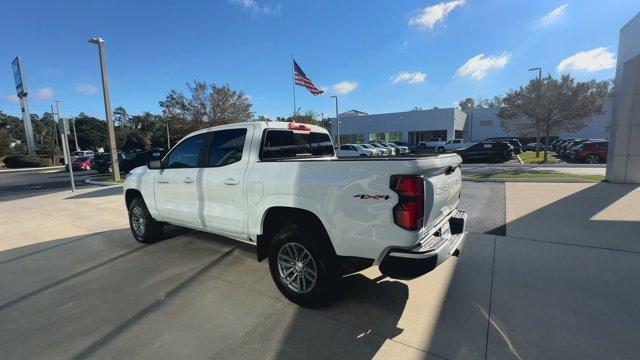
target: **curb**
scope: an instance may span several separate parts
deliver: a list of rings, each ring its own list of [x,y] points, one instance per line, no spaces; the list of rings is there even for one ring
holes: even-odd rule
[[[123,184],[118,184],[110,182],[100,181],[93,180],[89,179],[87,179],[83,182],[86,184],[96,185],[103,186],[120,186]]]
[[[0,174],[5,173],[32,173],[43,172],[59,170],[62,170],[66,167],[62,166],[52,166],[50,167],[26,168],[16,169],[8,169],[0,170]]]
[[[520,178],[490,178],[484,179],[472,178],[468,178],[463,176],[462,179],[463,181],[476,182],[492,182],[503,183],[512,182],[535,183],[598,183],[602,181],[600,181],[581,179],[555,178],[524,179]]]

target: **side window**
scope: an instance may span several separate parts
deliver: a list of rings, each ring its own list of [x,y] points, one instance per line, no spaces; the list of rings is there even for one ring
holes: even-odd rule
[[[346,145],[341,145],[340,148],[340,150],[348,150],[348,146]]]
[[[205,134],[200,134],[191,137],[185,140],[181,143],[172,151],[167,160],[166,168],[189,168],[198,167],[199,156],[204,140]]]
[[[219,167],[229,165],[238,162],[242,159],[243,150],[246,136],[247,128],[240,129],[219,130],[214,132],[209,153],[208,167]]]
[[[474,151],[481,150],[484,148],[483,144],[481,143],[477,143],[479,144],[476,144],[470,147],[469,149]]]

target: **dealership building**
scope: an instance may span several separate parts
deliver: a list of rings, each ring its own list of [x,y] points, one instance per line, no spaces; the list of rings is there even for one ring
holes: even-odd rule
[[[502,128],[498,114],[500,107],[471,110],[467,113],[455,108],[433,109],[381,114],[369,114],[355,109],[339,114],[339,125],[340,143],[361,143],[379,140],[392,141],[404,141],[412,145],[416,145],[421,141],[425,141],[430,138],[453,139],[463,139],[473,141],[480,141],[494,137],[520,137],[516,134],[505,132]],[[608,139],[608,131],[611,115],[611,102],[609,98],[604,105],[605,110],[603,114],[596,115],[587,120],[587,127],[572,133],[551,134],[565,138],[603,138]],[[335,139],[338,132],[335,119],[332,119],[332,134]]]

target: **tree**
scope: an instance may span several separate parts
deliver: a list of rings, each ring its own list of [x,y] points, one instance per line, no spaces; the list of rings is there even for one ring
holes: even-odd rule
[[[176,90],[171,90],[164,100],[158,102],[171,126],[172,135],[175,130],[181,137],[192,131],[206,127],[248,121],[252,119],[254,115],[251,109],[252,105],[247,95],[240,91],[233,90],[227,85],[221,87],[203,82],[186,83],[189,91],[188,96]]]
[[[272,120],[267,117],[263,115],[260,115],[256,120],[256,121],[267,122],[271,121]]]
[[[469,97],[462,100],[458,103],[461,110],[466,111],[470,110],[487,108],[498,107],[503,105],[503,101],[502,97],[496,95],[491,99],[480,97],[476,99]]]
[[[544,163],[547,161],[547,150],[549,143],[549,135],[557,133],[561,131],[574,132],[584,128],[592,115],[604,113],[603,102],[611,93],[611,81],[600,81],[592,80],[585,82],[577,82],[569,75],[563,75],[558,81],[550,76],[540,79],[531,80],[527,85],[516,90],[510,90],[503,99],[503,106],[498,114],[502,128],[506,131],[526,135],[539,131],[545,135]]]
[[[11,141],[8,134],[5,129],[0,129],[0,161],[6,156],[10,154],[11,152]]]
[[[81,113],[73,119],[75,122],[78,141],[78,144],[81,149],[90,149],[94,150],[101,147],[107,149],[109,144],[108,139],[108,131],[106,122],[91,116],[85,114],[85,113]],[[72,119],[68,120],[72,121]]]
[[[121,106],[117,106],[113,111],[114,124],[119,125],[117,126],[122,126],[128,122],[130,116],[129,115],[126,110]]]
[[[18,140],[26,142],[24,127],[21,119],[17,117],[11,115],[5,114],[0,110],[0,129],[4,129],[10,139],[14,140]]]

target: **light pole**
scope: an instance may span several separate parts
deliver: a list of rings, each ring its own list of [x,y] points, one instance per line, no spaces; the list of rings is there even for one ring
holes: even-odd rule
[[[541,77],[541,67],[536,67],[534,68],[530,68],[529,71],[538,71],[538,87],[539,85],[538,94],[538,106],[540,109],[541,103],[542,86]],[[537,119],[536,124],[536,158],[540,157],[539,156],[540,148],[539,143],[540,145],[540,131],[538,121]]]
[[[340,125],[338,109],[338,97],[336,96],[332,96],[330,97],[335,99],[336,119],[336,131],[337,145],[339,148],[340,144]]]
[[[118,161],[116,144],[115,133],[112,115],[109,90],[105,61],[104,48],[104,39],[97,37],[89,39],[89,42],[98,45],[99,56],[101,71],[104,102],[106,116],[108,127],[111,161],[113,172],[113,178],[117,183],[120,179],[120,173]]]

